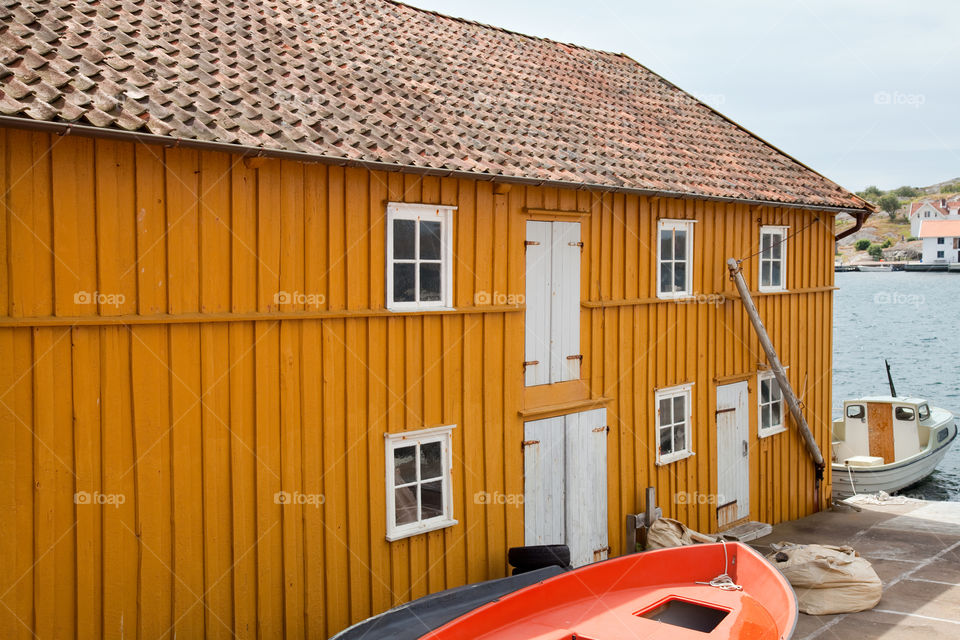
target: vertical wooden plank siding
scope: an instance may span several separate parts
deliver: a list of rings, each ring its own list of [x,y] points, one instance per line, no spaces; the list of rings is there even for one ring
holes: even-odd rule
[[[750,391],[750,517],[774,523],[813,511],[813,470],[795,430],[757,440],[756,374],[766,361],[726,274],[725,259],[747,257],[758,248],[760,224],[789,225],[787,292],[757,295],[757,304],[824,451],[829,438],[833,214],[795,209],[534,187],[271,160],[251,164],[231,155],[3,129],[0,133],[0,183],[4,205],[0,270],[0,636],[45,638],[324,637],[402,601],[452,586],[507,575],[506,549],[524,543],[523,413],[536,410],[523,381],[524,306],[502,303],[525,292],[525,222],[531,219],[581,222],[580,327],[581,381],[544,390],[540,417],[551,415],[549,405],[600,397],[607,412],[607,530],[612,552],[621,550],[623,516],[639,510],[644,487],[654,484],[665,513],[701,530],[716,530],[716,388],[718,381],[746,380]],[[391,315],[385,309],[385,204],[392,201],[454,205],[453,311]],[[453,424],[453,527],[388,543],[386,539],[384,433]],[[656,300],[657,223],[659,218],[694,219],[693,299]],[[693,457],[657,467],[654,390],[692,382]],[[747,282],[757,289],[757,260],[742,263]],[[566,210],[567,215],[531,214],[527,209]]]

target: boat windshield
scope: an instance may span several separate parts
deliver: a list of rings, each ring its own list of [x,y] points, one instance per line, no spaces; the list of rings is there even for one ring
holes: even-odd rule
[[[923,421],[927,420],[930,416],[930,410],[928,404],[921,404],[918,410],[919,414],[919,420]]]

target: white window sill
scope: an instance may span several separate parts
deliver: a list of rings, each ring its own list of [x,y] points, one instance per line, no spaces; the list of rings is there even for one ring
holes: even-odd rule
[[[696,453],[689,451],[678,452],[667,456],[658,458],[656,465],[659,466],[664,466],[694,456]]]
[[[442,518],[444,519],[433,520],[419,524],[415,527],[400,529],[395,530],[386,534],[386,541],[391,542],[396,541],[414,536],[457,525],[458,521],[455,519]]]
[[[427,313],[431,312],[454,311],[456,307],[450,306],[435,306],[423,307],[417,306],[401,307],[391,306],[387,305],[387,310],[396,313]]]
[[[771,293],[786,292],[788,291],[786,287],[761,286],[759,285],[758,291],[762,293]]]
[[[781,426],[764,429],[760,429],[758,432],[758,438],[764,438],[779,434],[787,431],[787,428],[782,425]]]
[[[677,300],[692,299],[696,297],[695,295],[689,292],[684,292],[668,293],[658,292],[657,297],[658,299],[669,300]]]

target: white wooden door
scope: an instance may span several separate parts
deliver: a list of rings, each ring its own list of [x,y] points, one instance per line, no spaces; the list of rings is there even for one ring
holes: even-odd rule
[[[580,378],[580,268],[581,256],[580,223],[562,222],[528,221],[526,235],[525,385],[532,386],[574,380]]]
[[[718,494],[717,499],[718,523],[721,528],[741,519],[749,516],[749,397],[748,383],[744,381],[717,387],[716,421],[717,427],[717,478]]]
[[[606,409],[600,409],[525,423],[524,435],[525,493],[525,545],[566,543],[570,549],[572,566],[579,566],[607,558],[608,553],[607,520]]]

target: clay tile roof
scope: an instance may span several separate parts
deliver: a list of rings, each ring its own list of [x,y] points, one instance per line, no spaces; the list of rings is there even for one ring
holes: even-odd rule
[[[237,144],[360,162],[380,162],[422,169],[692,195],[867,210],[873,207],[760,139],[628,57],[532,37],[383,0],[182,0],[1,0],[0,13],[0,116],[83,125],[202,141]]]
[[[960,237],[960,220],[922,220],[918,237],[922,238],[933,237]]]

